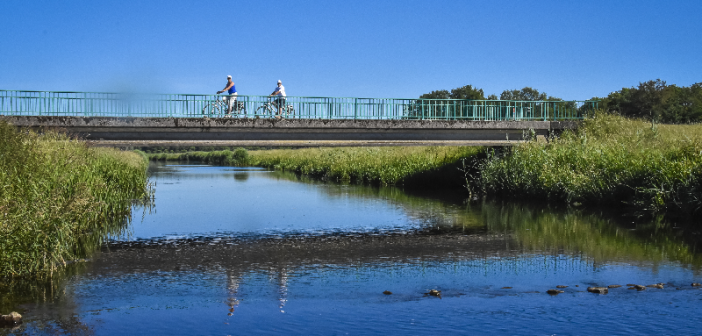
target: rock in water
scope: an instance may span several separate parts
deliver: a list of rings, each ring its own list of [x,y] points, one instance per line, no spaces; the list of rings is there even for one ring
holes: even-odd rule
[[[556,295],[560,293],[564,293],[564,291],[555,289],[550,289],[546,291],[549,295]]]
[[[383,294],[388,295],[394,294],[390,291],[386,290],[383,292]]]
[[[3,324],[10,325],[20,324],[22,321],[22,317],[19,313],[15,312],[11,312],[10,314],[6,315],[2,315],[0,316],[0,320]]]
[[[430,296],[435,296],[440,297],[441,295],[441,291],[433,289],[431,290],[426,294],[432,295]]]
[[[588,292],[602,294],[607,294],[608,292],[608,288],[606,287],[588,287],[587,290]]]
[[[608,288],[619,288],[623,286],[620,285],[609,285]]]
[[[702,284],[698,283],[692,283],[691,285],[696,287],[701,286],[702,286]]]
[[[555,287],[559,288],[566,288],[569,286],[563,285],[559,285]]]

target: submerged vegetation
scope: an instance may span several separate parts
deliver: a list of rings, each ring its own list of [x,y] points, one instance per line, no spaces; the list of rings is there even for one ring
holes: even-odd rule
[[[53,132],[39,134],[19,129],[0,121],[0,216],[0,276],[24,276],[53,272],[66,263],[88,256],[106,234],[117,233],[130,212],[131,200],[143,197],[146,192],[146,171],[147,163],[144,157],[134,152],[125,152],[114,149],[89,147],[83,142],[71,139],[65,135]]]
[[[493,156],[481,165],[480,187],[486,194],[560,202],[616,205],[628,205],[636,209],[651,212],[680,212],[691,214],[699,211],[702,206],[702,125],[658,125],[654,127],[648,122],[629,119],[616,115],[600,113],[584,121],[577,130],[567,132],[547,143],[530,142],[513,148],[502,155]]]

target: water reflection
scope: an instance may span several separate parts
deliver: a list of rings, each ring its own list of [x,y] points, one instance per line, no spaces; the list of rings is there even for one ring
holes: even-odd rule
[[[700,258],[695,240],[666,223],[655,222],[626,227],[608,217],[571,210],[559,211],[522,205],[485,202],[472,204],[448,197],[430,198],[407,194],[400,189],[343,185],[312,181],[287,173],[215,167],[161,167],[155,200],[158,215],[146,214],[144,222],[131,224],[152,226],[149,230],[134,228],[143,240],[121,239],[109,245],[89,263],[82,263],[42,285],[19,282],[0,285],[2,309],[19,309],[28,320],[16,333],[182,334],[245,333],[336,333],[373,334],[406,331],[411,334],[462,333],[586,333],[694,333],[702,292],[689,285],[700,281]],[[645,285],[665,282],[665,288],[640,292],[619,288],[602,297],[585,292],[586,286],[635,283]],[[184,195],[197,196],[186,200],[192,203],[204,195],[210,197],[200,204],[233,197],[242,204],[233,212],[223,207],[189,208],[190,216],[178,199]],[[251,218],[272,220],[273,224],[238,228]],[[568,285],[558,297],[550,297],[543,292],[558,285]],[[442,290],[442,301],[422,294],[432,289]],[[290,200],[273,207],[259,199]],[[209,189],[237,188],[235,192],[213,192]],[[222,230],[213,230],[210,221],[224,224]],[[339,219],[343,225],[319,224]],[[312,205],[296,212],[305,202]],[[234,213],[239,221],[229,221]]]
[[[232,270],[227,270],[227,284],[228,296],[226,301],[228,308],[228,316],[232,316],[238,306],[240,302],[237,298],[239,288],[239,284],[241,280],[241,276],[240,273],[231,271]]]
[[[496,205],[484,204],[480,210],[489,232],[503,232],[513,234],[522,249],[546,251],[565,251],[571,253],[581,253],[601,263],[621,262],[656,267],[662,263],[675,262],[699,272],[702,261],[700,254],[696,253],[697,241],[684,238],[684,231],[680,228],[675,228],[661,222],[645,223],[634,226],[623,227],[613,219],[585,213],[575,210],[564,212],[547,211],[527,208],[523,206],[512,204],[500,206]],[[694,232],[690,232],[690,236],[695,236]]]
[[[276,269],[271,269],[269,273],[269,279],[273,280],[277,285],[278,299],[279,303],[278,307],[281,313],[285,313],[284,308],[287,302],[288,290],[288,272],[287,267],[283,266]]]
[[[248,180],[249,176],[249,174],[247,173],[236,173],[234,174],[234,178],[237,182],[238,181],[244,182]]]

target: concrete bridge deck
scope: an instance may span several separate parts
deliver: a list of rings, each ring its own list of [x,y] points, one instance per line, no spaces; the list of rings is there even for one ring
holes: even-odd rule
[[[184,142],[221,142],[223,146],[288,146],[407,145],[507,145],[524,140],[526,134],[531,134],[540,137],[577,127],[577,121],[474,121],[452,120],[445,121],[433,120],[355,120],[277,119],[177,118],[132,118],[108,117],[2,116],[0,119],[14,125],[40,130],[50,128],[62,130],[99,144],[121,146],[166,146],[173,146],[182,141],[184,146],[193,146]]]

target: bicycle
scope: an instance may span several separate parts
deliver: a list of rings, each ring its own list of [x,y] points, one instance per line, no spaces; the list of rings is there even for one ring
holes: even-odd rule
[[[270,98],[268,98],[268,102],[260,106],[256,109],[255,114],[259,114],[259,110],[263,110],[261,114],[266,114],[266,112],[272,117],[276,115],[278,111],[278,107],[274,101]],[[293,105],[285,105],[282,109],[282,116],[286,118],[290,117],[292,115],[294,119],[295,111]]]
[[[224,98],[226,97],[218,97],[214,100],[203,107],[202,112],[203,116],[211,117],[226,116],[230,116],[234,114],[241,114],[246,115],[246,110],[244,102],[235,101],[233,104],[231,114],[225,113],[228,109],[228,102]],[[235,98],[229,98],[234,100]]]

